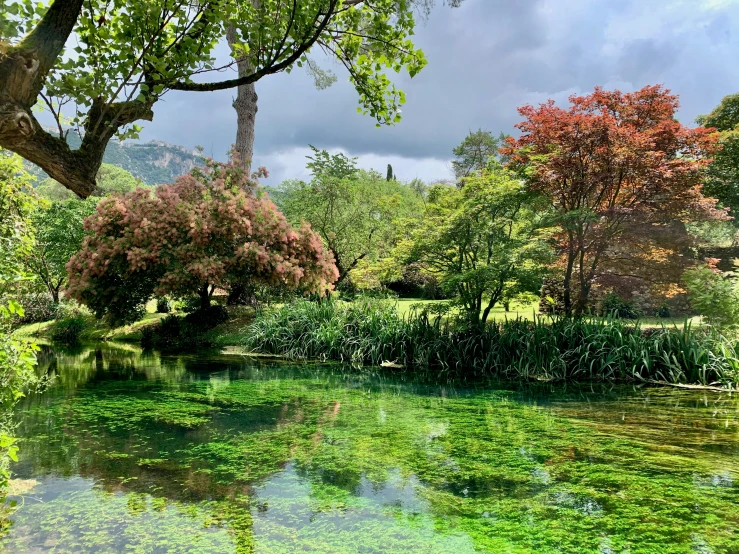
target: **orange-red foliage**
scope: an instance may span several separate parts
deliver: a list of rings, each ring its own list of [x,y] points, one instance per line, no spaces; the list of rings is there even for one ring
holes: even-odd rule
[[[674,119],[679,99],[660,86],[648,86],[631,94],[597,88],[592,94],[582,96],[572,95],[569,108],[560,108],[551,100],[537,107],[528,105],[518,109],[524,120],[516,126],[523,132],[518,139],[510,138],[501,153],[511,157],[512,166],[525,170],[532,189],[549,196],[560,218],[561,232],[559,239],[563,257],[566,309],[581,312],[587,305],[590,290],[609,247],[617,241],[628,224],[641,225],[672,220],[727,219],[726,211],[716,209],[716,201],[701,194],[703,171],[717,147],[718,134],[703,128],[690,129]],[[577,295],[577,304],[573,306],[569,299]]]

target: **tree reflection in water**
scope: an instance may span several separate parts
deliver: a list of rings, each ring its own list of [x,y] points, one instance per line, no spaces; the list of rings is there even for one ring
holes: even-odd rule
[[[5,544],[9,551],[142,552],[510,552],[695,552],[728,552],[739,548],[738,413],[739,401],[728,395],[624,387],[464,388],[402,382],[401,376],[329,365],[261,362],[233,356],[168,356],[106,344],[71,351],[43,349],[38,370],[57,377],[49,392],[25,400],[20,413],[21,459],[15,468],[19,478],[40,481],[25,499]]]

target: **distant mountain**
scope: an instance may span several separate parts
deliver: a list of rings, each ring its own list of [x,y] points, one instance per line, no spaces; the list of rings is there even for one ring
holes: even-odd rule
[[[200,155],[196,152],[181,146],[171,144],[161,141],[152,141],[144,143],[122,143],[115,141],[111,141],[108,146],[104,158],[105,162],[125,169],[148,184],[153,185],[173,182],[176,177],[188,173],[194,166],[202,164]]]
[[[111,139],[104,156],[103,162],[123,168],[149,185],[154,185],[173,182],[176,177],[188,173],[195,165],[202,165],[201,157],[196,151],[161,141],[139,142],[128,142],[122,143]],[[72,149],[78,149],[81,143],[80,137],[75,132],[69,132],[67,140]],[[34,166],[28,169],[41,179],[48,177],[41,169]]]

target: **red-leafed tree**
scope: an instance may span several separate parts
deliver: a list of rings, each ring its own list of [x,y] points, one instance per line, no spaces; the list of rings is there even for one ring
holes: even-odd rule
[[[629,225],[662,222],[676,219],[684,221],[706,218],[727,219],[726,212],[715,208],[716,201],[701,194],[703,171],[716,147],[718,134],[702,128],[693,129],[683,126],[675,118],[679,98],[660,86],[649,86],[632,93],[596,89],[591,95],[571,96],[569,108],[560,108],[551,100],[537,107],[527,105],[518,110],[525,120],[516,126],[522,133],[518,139],[509,139],[502,153],[511,157],[511,164],[525,175],[531,188],[549,197],[559,218],[565,307],[567,313],[582,313],[587,307],[591,289],[609,249]]]
[[[93,309],[99,317],[106,315],[116,322],[123,321],[154,294],[181,296],[199,294],[202,308],[208,307],[214,288],[228,289],[235,285],[250,281],[299,289],[309,293],[323,294],[339,276],[331,254],[325,251],[321,239],[306,224],[299,229],[293,229],[284,216],[236,163],[223,164],[209,161],[205,169],[195,169],[172,184],[157,187],[155,192],[143,189],[104,199],[98,205],[96,213],[86,219],[85,227],[89,234],[85,239],[81,251],[74,255],[66,266],[69,276],[68,294]]]

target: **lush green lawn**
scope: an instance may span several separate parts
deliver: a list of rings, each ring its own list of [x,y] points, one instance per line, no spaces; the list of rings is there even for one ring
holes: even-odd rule
[[[533,319],[534,315],[538,312],[539,303],[523,304],[511,303],[511,311],[506,313],[502,305],[494,307],[489,316],[489,320],[515,319],[519,317],[526,319]],[[423,305],[432,305],[436,303],[441,303],[444,301],[415,299],[404,298],[397,301],[397,308],[399,315],[404,316],[410,315],[413,312],[414,306]]]
[[[129,325],[112,329],[105,323],[95,320],[91,315],[89,318],[89,326],[83,331],[81,339],[85,341],[110,340],[119,341],[140,341],[142,328],[155,323],[162,319],[167,314],[147,313],[142,320]],[[47,322],[35,323],[22,326],[14,331],[14,335],[18,337],[35,338],[44,338],[49,339],[51,330],[52,320]]]
[[[539,313],[539,302],[528,304],[511,303],[511,311],[506,312],[502,305],[495,306],[492,310],[489,316],[489,321],[498,321],[506,319],[515,319],[520,318],[531,320]],[[642,326],[647,328],[676,325],[682,327],[687,319],[683,317],[670,318],[646,317],[639,320]],[[435,303],[440,303],[443,301],[404,298],[397,301],[397,309],[400,316],[408,316],[413,312],[414,306],[423,305],[431,305]],[[692,325],[701,325],[701,316],[696,316],[688,318]]]

